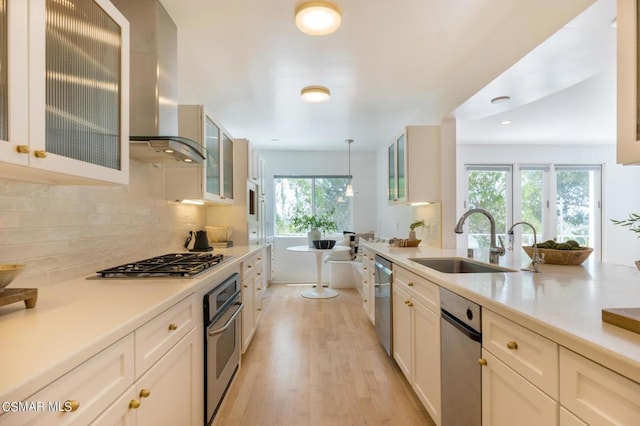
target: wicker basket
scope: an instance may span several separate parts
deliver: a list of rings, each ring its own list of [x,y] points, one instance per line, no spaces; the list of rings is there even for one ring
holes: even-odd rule
[[[400,239],[396,238],[391,242],[391,246],[396,247],[417,247],[421,241],[420,239],[411,240],[407,239]]]
[[[544,264],[569,265],[580,265],[589,257],[593,250],[591,247],[581,247],[573,250],[562,250],[538,248],[538,252],[541,257],[544,253]],[[533,246],[523,246],[524,250],[531,259],[533,256]]]

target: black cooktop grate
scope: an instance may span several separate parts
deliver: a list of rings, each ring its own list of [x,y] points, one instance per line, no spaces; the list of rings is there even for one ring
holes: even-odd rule
[[[169,276],[170,277],[192,277],[204,271],[221,263],[224,258],[222,254],[202,253],[173,253],[125,264],[96,272],[104,278],[121,278],[125,277],[130,278],[157,277]]]

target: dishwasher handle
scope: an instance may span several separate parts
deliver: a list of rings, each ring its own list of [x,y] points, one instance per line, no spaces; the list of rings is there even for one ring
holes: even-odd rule
[[[482,337],[481,333],[475,330],[470,328],[458,320],[448,312],[441,308],[441,318],[451,324],[466,336],[471,339],[477,342],[482,343]]]

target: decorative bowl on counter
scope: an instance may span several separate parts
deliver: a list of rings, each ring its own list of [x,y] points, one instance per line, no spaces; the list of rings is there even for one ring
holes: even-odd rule
[[[312,242],[315,248],[318,249],[331,249],[335,246],[336,242],[336,240],[313,240]]]
[[[537,249],[540,256],[544,255],[544,264],[567,265],[580,265],[589,257],[593,250],[591,247],[579,247],[575,249],[564,250],[541,248]],[[533,246],[523,246],[524,250],[530,258],[533,258]]]
[[[6,286],[8,286],[24,269],[26,265],[20,264],[0,264],[0,292],[2,292]]]

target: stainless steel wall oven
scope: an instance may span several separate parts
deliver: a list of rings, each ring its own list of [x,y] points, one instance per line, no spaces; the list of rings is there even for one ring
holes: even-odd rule
[[[243,307],[241,300],[240,277],[238,273],[234,273],[204,296],[203,303],[204,335],[205,413],[205,424],[210,425],[239,366],[241,350],[241,324],[239,315]]]

